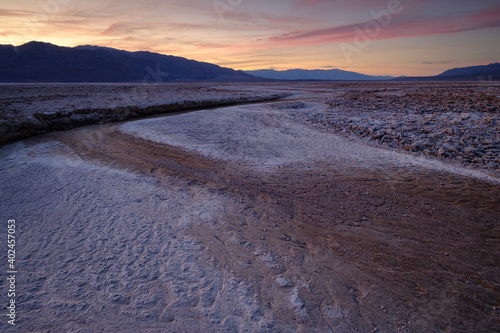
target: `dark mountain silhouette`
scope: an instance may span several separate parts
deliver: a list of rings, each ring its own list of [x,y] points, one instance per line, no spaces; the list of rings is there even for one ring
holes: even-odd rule
[[[488,77],[490,75],[499,77],[500,73],[500,63],[492,63],[488,65],[457,68],[448,70],[437,76],[440,77],[454,77],[459,76],[466,77],[470,77],[474,78],[480,76]]]
[[[393,80],[404,81],[477,81],[484,82],[495,81],[500,80],[500,63],[492,63],[488,65],[475,66],[451,69],[444,72],[436,76],[418,77],[402,77],[396,78]]]
[[[294,69],[282,71],[278,71],[271,69],[262,69],[264,70],[245,71],[245,73],[264,78],[280,80],[327,80],[331,81],[342,80],[388,80],[394,78],[390,76],[373,76],[361,74],[356,72],[346,71],[338,69],[322,70],[314,70]]]
[[[213,64],[191,60],[185,58],[142,51],[132,52],[104,47],[93,46],[61,47],[49,43],[37,42],[30,42],[17,47],[10,45],[0,45],[0,82],[162,82],[195,81],[251,81],[274,80],[327,80],[331,81],[344,80],[382,80],[415,81],[457,81],[461,80],[488,81],[500,80],[500,63],[494,63],[484,66],[478,66],[450,69],[436,76],[418,77],[408,77],[372,76],[338,69],[324,70],[311,70],[295,69],[283,71],[278,71],[270,69],[244,72],[218,66]]]
[[[207,63],[194,61],[179,57],[148,52],[130,52],[111,48],[92,46],[62,47],[47,43],[37,42],[30,42],[18,47],[10,45],[0,45],[0,82],[141,82],[210,81],[255,81],[259,79],[243,72]]]

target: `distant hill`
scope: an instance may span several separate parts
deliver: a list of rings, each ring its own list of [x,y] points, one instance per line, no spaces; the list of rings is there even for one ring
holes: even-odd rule
[[[388,80],[394,78],[390,76],[373,76],[362,74],[356,72],[346,71],[338,69],[322,70],[314,70],[294,69],[282,71],[278,71],[271,69],[262,69],[264,70],[245,71],[245,73],[264,78],[280,80],[327,80],[331,81],[344,80]]]
[[[210,81],[254,81],[258,79],[246,73],[208,63],[200,62],[179,57],[148,52],[130,52],[111,48],[92,46],[62,47],[47,43],[37,42],[30,42],[18,47],[10,45],[0,45],[0,82],[141,82]]]
[[[444,72],[437,77],[469,77],[476,78],[480,76],[487,77],[491,74],[497,77],[497,79],[500,78],[500,63],[492,63],[488,65],[467,67],[451,69]]]
[[[486,81],[495,81],[500,80],[500,63],[492,63],[488,65],[475,66],[451,69],[444,72],[436,76],[418,77],[402,77],[396,78],[393,80],[402,81]]]

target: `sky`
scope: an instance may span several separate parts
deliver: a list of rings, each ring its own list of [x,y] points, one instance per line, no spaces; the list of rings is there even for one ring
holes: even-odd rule
[[[451,68],[485,64],[500,61],[500,0],[351,0],[347,1],[327,0],[144,0],[85,0],[0,0],[0,44],[20,45],[33,40],[53,43],[61,46],[94,45],[137,51],[141,50],[179,56],[241,70],[270,69],[283,70],[296,68],[311,69],[325,69],[336,68],[375,75],[414,76],[436,75]]]

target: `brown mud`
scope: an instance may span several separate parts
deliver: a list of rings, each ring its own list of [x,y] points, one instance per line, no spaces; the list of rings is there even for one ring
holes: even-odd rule
[[[156,179],[160,186],[169,186],[162,181],[166,176],[179,178],[208,189],[211,193],[231,198],[232,207],[226,207],[226,214],[192,228],[187,232],[201,244],[200,260],[222,271],[227,271],[245,282],[260,305],[255,317],[271,312],[275,327],[267,330],[279,332],[281,327],[295,327],[295,331],[374,332],[494,332],[500,329],[500,186],[452,174],[409,169],[380,170],[344,169],[334,165],[285,166],[269,172],[257,171],[241,164],[209,158],[171,146],[149,141],[117,131],[116,125],[86,127],[71,132],[50,134],[70,147],[84,159]]]

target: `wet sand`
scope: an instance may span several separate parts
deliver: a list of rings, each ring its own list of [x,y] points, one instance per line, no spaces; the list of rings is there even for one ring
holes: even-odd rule
[[[485,171],[466,169],[457,165],[370,146],[279,118],[279,114],[293,110],[254,105],[203,111],[127,123],[92,126],[23,141],[0,149],[2,179],[2,217],[19,220],[19,331],[120,332],[492,332],[500,329],[500,227],[500,189],[498,179]]]

